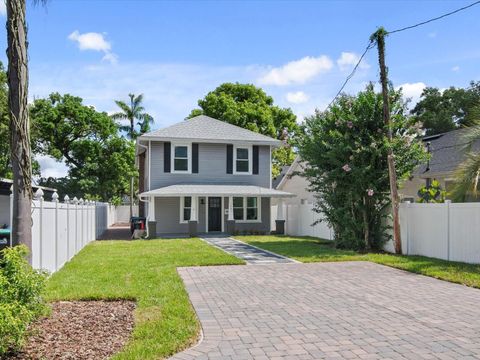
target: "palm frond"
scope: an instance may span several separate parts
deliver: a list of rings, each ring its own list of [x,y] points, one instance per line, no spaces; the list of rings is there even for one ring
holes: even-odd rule
[[[478,153],[468,152],[464,160],[457,169],[455,175],[455,179],[456,179],[454,188],[451,194],[452,198],[456,201],[464,201],[468,197],[473,196],[471,197],[477,198],[479,194],[479,190],[478,186],[480,179],[480,154]]]
[[[472,143],[480,140],[480,120],[478,120],[473,123],[473,125],[465,128],[465,133],[462,137],[462,143],[464,143],[461,147],[462,152],[463,151],[467,151],[471,149],[471,147]]]
[[[128,118],[125,113],[121,112],[116,112],[118,113],[111,114],[110,117],[111,119],[116,120],[121,120],[128,119]]]

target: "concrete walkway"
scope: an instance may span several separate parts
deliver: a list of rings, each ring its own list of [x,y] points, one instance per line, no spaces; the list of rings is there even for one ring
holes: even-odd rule
[[[366,262],[345,262],[339,263],[294,264],[288,265],[194,267],[178,269],[202,325],[204,338],[197,346],[176,355],[172,359],[222,360],[334,359],[480,359],[480,290],[446,282]]]
[[[114,225],[110,227],[97,239],[100,240],[131,240],[131,236],[130,227],[129,225]]]
[[[224,237],[218,237],[202,236],[202,240],[226,252],[243,260],[248,264],[256,264],[254,265],[267,264],[294,263],[297,261],[258,248],[226,236]]]

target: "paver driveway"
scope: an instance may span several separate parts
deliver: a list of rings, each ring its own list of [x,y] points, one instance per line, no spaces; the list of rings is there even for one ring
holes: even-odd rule
[[[196,267],[179,269],[203,328],[204,338],[197,346],[176,355],[173,359],[320,359],[326,358],[349,359],[467,359],[480,358],[480,291],[470,288],[366,262],[345,262],[341,263],[287,264],[258,266]]]

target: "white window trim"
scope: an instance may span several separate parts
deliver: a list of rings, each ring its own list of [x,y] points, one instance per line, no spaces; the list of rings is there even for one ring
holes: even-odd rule
[[[252,149],[252,145],[234,145],[233,154],[233,174],[238,175],[252,175],[253,161],[252,155],[253,153]],[[237,149],[247,149],[248,151],[248,160],[249,164],[248,168],[249,168],[248,172],[237,172]]]
[[[184,211],[185,206],[184,208],[185,201],[184,203],[185,196],[182,196],[178,199],[180,199],[180,203],[179,222],[181,224],[186,224],[189,222],[185,220],[184,219],[183,217]],[[199,213],[198,206],[199,200],[198,202],[199,197],[196,197],[197,204],[196,209],[196,218],[198,222],[198,215]],[[191,197],[193,202],[194,197],[188,196],[186,197]],[[191,206],[190,210],[192,208]]]
[[[261,213],[262,203],[262,198],[260,197],[256,197],[257,201],[257,219],[255,220],[248,220],[246,219],[247,215],[247,198],[254,197],[256,196],[234,196],[233,195],[232,200],[233,202],[233,198],[243,198],[243,220],[235,220],[236,223],[261,223],[262,221]],[[233,207],[232,205],[232,209],[234,209]]]
[[[191,174],[192,166],[192,144],[190,143],[171,143],[171,154],[170,158],[171,164],[171,173],[186,174]],[[183,146],[187,147],[187,164],[188,168],[186,171],[182,170],[175,170],[175,165],[174,167],[175,159],[175,147],[179,147],[177,146]]]

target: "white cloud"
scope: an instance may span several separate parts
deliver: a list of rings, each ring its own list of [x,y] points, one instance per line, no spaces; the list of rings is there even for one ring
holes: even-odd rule
[[[271,85],[282,86],[292,84],[303,84],[322,73],[328,72],[333,66],[331,59],[325,55],[317,57],[308,56],[298,60],[292,61],[280,67],[272,68],[264,75],[258,79],[258,83],[262,85]]]
[[[299,104],[304,103],[308,101],[310,97],[302,91],[298,91],[296,92],[289,92],[286,94],[286,98],[288,102],[295,104]]]
[[[418,82],[414,83],[405,83],[395,88],[397,89],[402,88],[403,97],[411,99],[411,104],[416,104],[419,100],[422,93],[422,92],[426,86],[426,84],[422,82]]]
[[[340,57],[337,60],[337,64],[341,71],[345,71],[351,69],[357,64],[360,59],[360,55],[357,54],[353,52],[342,52]],[[359,68],[363,69],[367,69],[371,66],[364,60],[363,59],[359,66]]]
[[[5,0],[0,0],[0,15],[2,16],[6,16],[6,5]]]
[[[461,69],[460,68],[458,65],[453,67],[452,68],[451,70],[455,72],[457,72]]]
[[[81,34],[77,29],[68,36],[68,39],[77,43],[78,47],[81,51],[88,50],[103,52],[105,54],[102,60],[115,64],[118,62],[118,56],[111,51],[112,47],[111,43],[105,39],[104,34],[94,32],[90,32]]]

